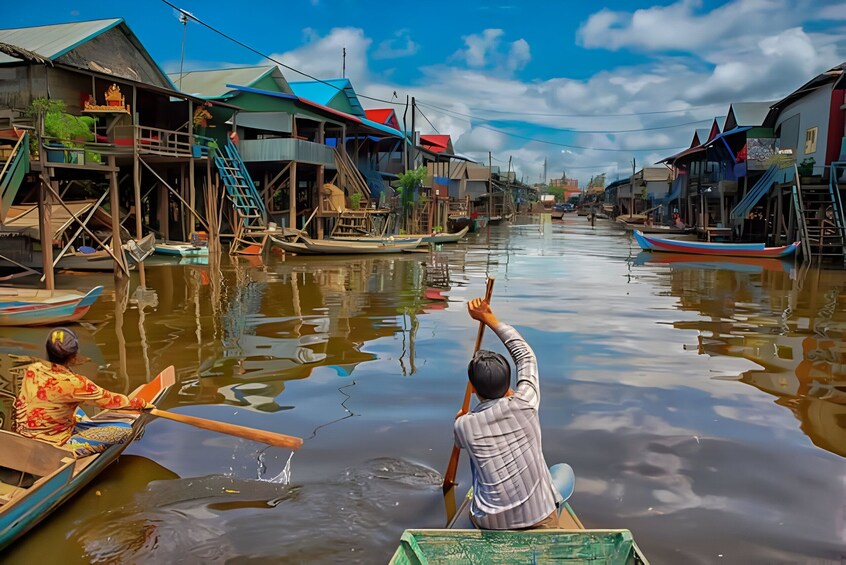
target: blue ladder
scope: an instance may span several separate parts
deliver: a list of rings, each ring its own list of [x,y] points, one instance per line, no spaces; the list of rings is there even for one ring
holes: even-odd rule
[[[267,239],[266,226],[267,210],[255,186],[235,145],[229,139],[223,149],[214,151],[214,161],[225,187],[227,197],[231,201],[236,215],[235,236],[233,244],[230,248],[230,253],[239,253],[246,247],[257,245],[263,249]]]
[[[772,165],[730,212],[730,221],[736,227],[742,226],[744,220],[761,199],[770,191],[772,187],[777,181],[780,173],[787,173],[788,171],[784,169],[780,169],[777,165]]]
[[[3,223],[23,180],[24,176],[30,172],[29,141],[29,135],[26,131],[19,139],[7,160],[0,162],[0,223]]]

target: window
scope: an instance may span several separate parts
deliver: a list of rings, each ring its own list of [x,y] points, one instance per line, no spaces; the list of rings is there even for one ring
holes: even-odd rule
[[[816,153],[817,137],[818,127],[806,129],[806,134],[804,154]]]

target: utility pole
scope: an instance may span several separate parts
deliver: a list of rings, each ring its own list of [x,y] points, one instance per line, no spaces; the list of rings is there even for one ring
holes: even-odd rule
[[[409,98],[407,95],[405,109],[403,115],[403,132],[404,136],[403,143],[403,172],[408,172],[408,134],[406,124],[407,124],[406,119],[407,114],[409,105]]]
[[[180,11],[179,20],[183,25],[183,33],[182,48],[180,62],[179,85],[179,89],[182,90],[182,82],[184,62],[185,51],[185,47],[187,35],[187,28],[188,18],[185,12]]]
[[[342,49],[342,78],[345,78],[345,70],[346,50],[344,46]]]
[[[492,154],[489,150],[489,175],[488,198],[488,207],[488,225],[490,225],[490,220],[492,216],[492,198],[493,194],[492,189]]]
[[[633,156],[632,163],[632,175],[630,181],[631,200],[630,211],[630,219],[632,218],[634,206],[635,199],[634,198],[634,180],[636,168],[636,160]]]
[[[416,119],[416,104],[415,97],[411,97],[411,136],[412,142],[411,151],[410,168],[416,168],[417,164],[416,158],[417,156],[416,145],[417,141],[416,134],[416,125],[415,127]]]

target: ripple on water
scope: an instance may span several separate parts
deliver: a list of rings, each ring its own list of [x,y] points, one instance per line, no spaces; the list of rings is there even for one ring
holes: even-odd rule
[[[335,561],[368,563],[383,553],[384,544],[394,543],[398,535],[396,528],[386,528],[384,524],[397,522],[401,516],[431,500],[433,491],[438,489],[442,479],[439,473],[430,468],[401,459],[376,458],[348,468],[340,475],[321,484],[290,486],[259,480],[248,480],[220,475],[151,482],[130,504],[110,510],[107,521],[100,516],[77,526],[68,535],[80,542],[90,563],[159,563],[180,561],[184,563],[224,563],[232,559],[271,559],[283,555],[296,561]],[[320,532],[320,536],[304,536],[302,524],[308,524],[310,531]]]

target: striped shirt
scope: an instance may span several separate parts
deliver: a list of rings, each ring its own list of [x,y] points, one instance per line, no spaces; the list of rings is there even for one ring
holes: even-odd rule
[[[456,419],[454,427],[456,444],[468,451],[470,457],[473,486],[471,512],[474,520],[481,528],[498,530],[528,528],[546,518],[553,512],[560,497],[554,487],[542,452],[541,431],[537,412],[540,399],[537,361],[533,351],[513,327],[500,322],[494,330],[505,345],[513,359],[517,370],[517,384],[513,396],[481,402],[470,413]]]

